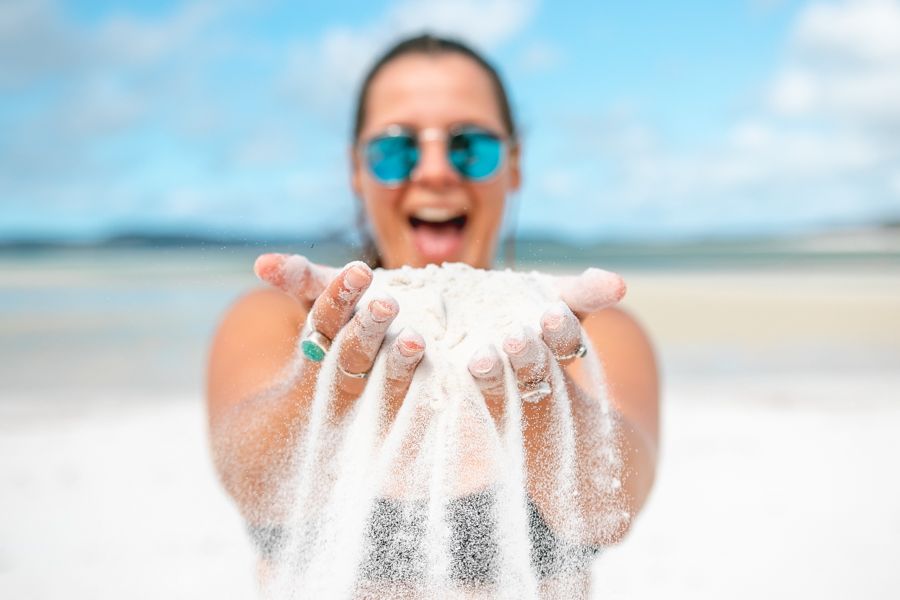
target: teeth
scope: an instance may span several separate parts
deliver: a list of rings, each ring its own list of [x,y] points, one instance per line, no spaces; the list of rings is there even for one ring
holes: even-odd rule
[[[429,222],[444,222],[460,216],[464,213],[452,209],[441,207],[423,207],[416,210],[412,216],[417,219]]]

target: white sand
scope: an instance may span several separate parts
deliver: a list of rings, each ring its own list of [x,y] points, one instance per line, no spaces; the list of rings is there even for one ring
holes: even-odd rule
[[[824,375],[822,381],[789,377],[670,388],[664,413],[665,435],[659,476],[651,501],[625,542],[595,563],[595,597],[600,598],[856,598],[896,598],[900,588],[900,572],[895,568],[900,551],[900,481],[896,476],[900,446],[900,405],[897,401],[900,377],[859,379]]]
[[[894,598],[900,588],[896,559],[900,552],[900,483],[895,475],[900,448],[900,408],[896,400],[900,378],[883,377],[867,381],[833,377],[821,382],[794,380],[686,386],[668,391],[665,415],[665,437],[660,475],[652,499],[626,541],[597,560],[595,571],[595,598],[852,598]],[[0,435],[0,597],[21,599],[86,598],[252,598],[255,584],[253,554],[236,513],[214,479],[206,453],[202,407],[197,400],[185,398],[175,402],[41,423],[3,424]]]
[[[655,334],[665,366],[662,461],[655,491],[628,539],[595,563],[596,598],[896,598],[900,589],[900,479],[896,475],[900,453],[900,318],[900,279],[894,274],[825,274],[802,279],[778,274],[658,276],[627,274],[631,306]],[[239,517],[215,480],[207,454],[203,410],[199,394],[72,391],[73,398],[56,382],[35,381],[33,393],[0,391],[0,598],[254,598],[255,563]]]
[[[254,598],[254,554],[243,535],[242,522],[216,481],[207,455],[204,412],[199,398],[174,398],[155,404],[148,398],[131,408],[101,409],[73,417],[24,421],[0,416],[0,575],[0,598],[19,599],[84,598],[101,599]]]

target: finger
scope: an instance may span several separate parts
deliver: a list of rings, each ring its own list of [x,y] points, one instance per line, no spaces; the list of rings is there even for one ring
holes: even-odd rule
[[[403,329],[389,346],[386,362],[385,401],[386,410],[386,423],[392,423],[400,406],[408,391],[416,368],[420,363],[424,355],[425,347],[425,340],[421,335],[410,329]]]
[[[372,282],[373,275],[371,269],[361,261],[355,261],[348,264],[328,285],[315,301],[309,315],[308,320],[310,327],[333,340],[341,328],[349,321],[356,303]]]
[[[549,348],[555,358],[563,365],[570,364],[582,344],[581,329],[578,319],[566,304],[560,301],[549,308],[541,318],[542,339]],[[559,357],[569,357],[561,359]]]
[[[276,287],[300,300],[313,301],[323,292],[329,282],[340,272],[332,267],[314,264],[302,255],[291,255],[271,253],[260,255],[255,261],[254,270],[258,278]]]
[[[549,350],[540,338],[531,328],[525,327],[521,332],[507,336],[503,343],[503,350],[508,356],[517,380],[521,389],[530,390],[540,383],[546,381],[549,371]]]
[[[371,299],[367,306],[357,311],[346,327],[338,358],[338,387],[347,394],[355,397],[362,393],[366,382],[364,376],[354,377],[346,374],[366,374],[371,368],[388,328],[398,313],[399,306],[396,300],[387,295]]]
[[[473,355],[468,364],[469,371],[485,399],[486,405],[493,419],[498,426],[503,422],[503,411],[505,404],[505,388],[504,375],[501,356],[493,346],[489,345],[479,350]]]
[[[557,280],[557,286],[562,300],[581,318],[617,303],[624,297],[627,288],[623,279],[615,273],[595,268],[588,268],[582,274],[572,277],[562,277]]]

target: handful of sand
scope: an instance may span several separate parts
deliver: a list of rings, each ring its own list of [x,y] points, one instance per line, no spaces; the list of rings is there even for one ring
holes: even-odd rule
[[[506,403],[502,424],[494,422],[466,365],[475,352],[488,344],[500,348],[505,337],[528,326],[538,330],[541,314],[561,297],[557,278],[536,272],[484,271],[460,264],[374,271],[374,281],[360,303],[385,292],[397,299],[400,309],[386,336],[385,345],[407,327],[424,337],[427,349],[398,412],[386,423],[383,392],[386,381],[386,353],[379,352],[362,395],[339,426],[330,422],[329,411],[342,336],[338,335],[321,368],[309,422],[298,447],[289,493],[293,507],[287,524],[290,535],[276,564],[270,598],[316,597],[338,598],[415,592],[410,597],[455,597],[465,588],[482,588],[495,598],[536,598],[542,596],[538,572],[575,573],[584,555],[564,538],[577,539],[581,524],[576,507],[576,443],[571,402],[560,366],[552,361],[549,377],[554,392],[549,404],[554,424],[551,473],[543,479],[560,516],[555,524],[564,530],[551,565],[535,563],[533,548],[535,542],[525,457],[521,401],[512,368],[505,363]],[[601,369],[592,351],[584,359],[594,376],[589,401],[597,404],[596,438],[605,445],[596,449],[600,462],[613,467],[617,462]],[[449,517],[455,499],[475,491],[492,499],[470,515]],[[490,576],[479,582],[461,582],[459,564],[479,562]],[[490,523],[488,534],[459,533],[460,523]],[[392,511],[373,511],[384,496],[395,496]],[[400,582],[395,566],[409,563]],[[577,597],[564,583],[560,597]],[[598,472],[598,476],[614,481],[618,474]]]

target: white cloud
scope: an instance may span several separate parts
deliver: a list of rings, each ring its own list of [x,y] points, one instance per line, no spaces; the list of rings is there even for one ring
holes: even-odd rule
[[[391,35],[397,36],[410,34],[425,29],[441,34],[455,36],[486,48],[493,48],[509,39],[524,28],[533,16],[536,2],[532,0],[404,0],[394,4],[385,15],[384,21],[375,25],[374,29],[384,29]]]
[[[894,63],[900,59],[900,5],[894,0],[852,0],[839,3],[816,3],[804,11],[796,28],[794,41],[800,52],[811,54],[814,58],[821,57],[843,61],[854,60],[865,64],[876,63]]]
[[[128,15],[113,16],[104,22],[97,32],[99,52],[108,53],[111,60],[131,65],[151,64],[176,53],[186,45],[194,41],[199,33],[233,4],[228,2],[219,3],[207,2],[188,2],[168,19],[157,21],[140,20]]]
[[[775,72],[765,101],[705,147],[676,154],[661,144],[632,144],[625,135],[617,153],[607,155],[607,160],[622,156],[620,193],[637,201],[676,206],[687,212],[717,214],[722,223],[732,220],[813,223],[837,219],[852,220],[900,213],[898,195],[889,191],[900,160],[900,3],[878,0],[850,0],[845,2],[809,5],[798,17],[782,67]],[[629,129],[642,130],[633,124]]]
[[[357,28],[343,26],[327,29],[315,43],[301,42],[294,46],[284,78],[285,88],[291,96],[336,122],[345,122],[350,101],[366,69],[391,42],[402,37],[426,31],[460,39],[478,48],[490,51],[512,38],[527,26],[534,14],[537,2],[533,0],[400,0],[395,2],[375,21]]]
[[[806,71],[794,70],[787,70],[779,76],[770,94],[771,105],[777,112],[787,115],[794,116],[807,114],[813,109],[817,96],[816,81]]]
[[[528,45],[522,52],[518,60],[519,66],[525,73],[536,73],[545,72],[554,69],[563,62],[563,51],[555,44],[545,40],[536,40]]]
[[[839,3],[816,3],[807,8],[800,16],[791,41],[792,52],[772,88],[770,95],[771,105],[777,113],[798,117],[822,117],[865,126],[900,128],[900,4],[894,0],[851,0]]]
[[[234,148],[232,157],[236,167],[242,168],[265,167],[291,164],[297,160],[298,154],[297,142],[286,131],[271,129],[262,129],[255,132],[247,138],[243,140]]]
[[[597,221],[607,228],[606,235],[667,232],[671,235],[701,233],[767,232],[839,222],[850,223],[900,215],[900,186],[897,169],[900,157],[900,4],[873,0],[810,5],[800,12],[784,57],[762,97],[718,135],[690,148],[674,143],[628,106],[617,106],[600,115],[567,116],[561,123],[571,144],[562,159],[569,168],[562,179],[554,165],[536,187],[536,194],[566,199],[550,217],[568,225],[581,224],[587,233],[597,232]],[[525,225],[539,228],[547,225],[523,214]]]
[[[102,74],[110,75],[117,69],[135,69],[158,65],[163,59],[170,58],[190,43],[216,18],[233,6],[234,2],[189,2],[172,14],[156,20],[143,20],[121,13],[109,17],[96,28],[80,28],[65,19],[59,6],[45,0],[0,2],[0,87],[17,89],[50,78],[69,81]]]
[[[558,167],[553,167],[542,171],[540,180],[536,183],[541,194],[551,200],[566,199],[570,197],[580,189],[578,174],[574,169]]]
[[[889,183],[889,188],[892,193],[900,200],[900,169],[898,169],[890,176]]]
[[[53,6],[46,0],[34,0],[30,2],[0,2],[0,88],[20,89],[35,80],[62,71],[70,70],[83,62],[84,50],[78,39],[62,20]]]

